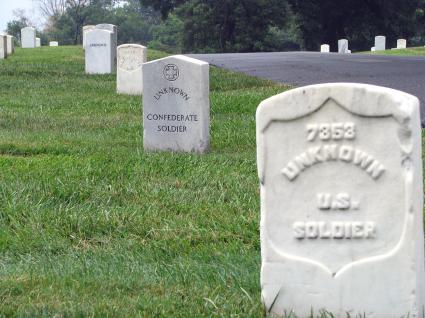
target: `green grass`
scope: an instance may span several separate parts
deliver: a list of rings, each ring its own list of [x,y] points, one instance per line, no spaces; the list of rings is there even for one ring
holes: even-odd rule
[[[0,316],[81,317],[85,316],[110,317],[197,317],[206,316],[257,317],[262,315],[259,280],[260,258],[259,227],[259,199],[255,152],[255,110],[260,101],[288,88],[269,82],[211,67],[211,152],[207,155],[160,153],[145,153],[142,147],[141,98],[115,94],[115,75],[89,76],[84,74],[83,50],[79,47],[43,48],[20,50],[0,65]],[[164,57],[163,53],[150,50],[149,59]]]
[[[425,47],[414,47],[412,48],[402,49],[390,50],[380,51],[370,52],[372,51],[366,52],[360,52],[363,53],[378,55],[391,55],[410,56],[425,56]]]

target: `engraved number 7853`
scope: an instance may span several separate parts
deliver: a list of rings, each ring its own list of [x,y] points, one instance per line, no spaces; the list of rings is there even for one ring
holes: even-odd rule
[[[356,132],[354,123],[323,123],[319,124],[310,124],[306,126],[307,134],[307,141],[314,141],[317,137],[321,140],[335,140],[348,139],[350,140],[355,138]]]

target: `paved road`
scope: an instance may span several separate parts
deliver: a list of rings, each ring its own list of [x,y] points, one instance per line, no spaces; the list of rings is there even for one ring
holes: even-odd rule
[[[344,54],[330,53],[324,54],[313,52],[280,52],[276,53],[240,53],[218,54],[194,54],[189,56],[206,61],[216,66],[245,73],[279,82],[300,86],[320,83],[335,82],[352,82],[373,84],[401,90],[417,96],[421,101],[421,113],[422,125],[425,126],[425,57],[410,57],[375,55],[359,54]]]

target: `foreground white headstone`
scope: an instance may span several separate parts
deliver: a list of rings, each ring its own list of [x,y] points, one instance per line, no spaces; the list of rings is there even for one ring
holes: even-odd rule
[[[325,53],[329,53],[330,51],[330,46],[328,44],[325,44],[321,45],[321,47],[320,52]]]
[[[376,36],[375,39],[375,47],[376,51],[386,50],[386,37],[384,36]]]
[[[37,37],[36,40],[36,47],[41,47],[41,39]]]
[[[309,317],[312,309],[315,317],[322,308],[332,313],[338,318],[357,317],[394,318],[405,317],[424,317],[425,295],[421,137],[419,102],[416,97],[392,89],[362,84],[324,84],[298,88],[272,97],[262,102],[257,111],[257,149],[258,171],[261,184],[261,276],[262,296],[267,312],[282,315],[293,310],[298,317]]]
[[[35,48],[36,46],[36,32],[34,28],[32,27],[26,27],[22,29],[21,30],[21,47],[24,48]]]
[[[338,40],[338,53],[344,53],[344,54],[348,52],[348,40],[346,39],[342,39]]]
[[[166,150],[180,152],[197,152],[202,153],[208,150],[209,144],[209,129],[210,117],[209,94],[209,64],[192,58],[178,55],[165,58],[143,64],[143,102],[144,146],[145,150]]]
[[[49,44],[49,46],[54,47],[60,46],[59,45],[57,41],[50,41]]]
[[[397,49],[406,49],[407,45],[407,43],[406,39],[398,39],[397,42]]]
[[[7,54],[10,55],[14,53],[14,43],[13,39],[14,37],[10,35],[6,35],[7,39]]]
[[[96,29],[91,31],[86,34],[85,64],[85,72],[88,74],[107,74],[115,72],[115,65],[116,47],[113,46],[113,33],[106,30]]]
[[[96,28],[95,27],[94,25],[87,25],[83,27],[83,47],[85,50],[86,42],[86,37],[87,33]]]
[[[117,47],[117,91],[118,93],[134,95],[142,95],[143,91],[143,83],[142,66],[147,60],[147,48],[141,45],[133,44],[125,44]]]
[[[8,54],[7,53],[7,36],[5,35],[0,35],[0,59],[6,59]]]

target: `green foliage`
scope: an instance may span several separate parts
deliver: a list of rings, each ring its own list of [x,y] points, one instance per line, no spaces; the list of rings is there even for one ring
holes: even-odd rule
[[[19,20],[13,20],[7,23],[6,33],[13,36],[20,42],[21,38],[21,29],[28,26],[28,25],[27,21],[21,19]]]

